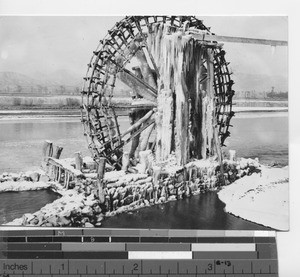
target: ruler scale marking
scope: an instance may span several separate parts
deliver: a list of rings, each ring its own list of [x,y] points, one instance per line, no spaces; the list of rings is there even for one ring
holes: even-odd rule
[[[92,230],[88,229],[70,230],[45,230],[41,233],[31,230],[10,231],[0,232],[0,256],[5,258],[0,260],[0,270],[6,269],[6,274],[24,276],[39,276],[43,277],[50,276],[138,276],[168,276],[185,276],[206,277],[210,276],[243,277],[278,277],[278,268],[275,232],[224,231],[218,232],[186,230],[126,230],[120,229],[106,230]],[[18,273],[14,267],[19,267],[27,265],[27,270]],[[253,237],[247,236],[252,233]],[[47,266],[49,270],[44,270]]]

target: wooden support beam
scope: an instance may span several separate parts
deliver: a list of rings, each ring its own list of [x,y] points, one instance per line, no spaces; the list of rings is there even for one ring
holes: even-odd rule
[[[144,45],[142,48],[143,51],[146,57],[148,56],[154,69],[157,76],[158,79],[160,76],[159,71],[156,64],[153,56],[149,50],[147,46],[148,45]]]
[[[262,39],[252,38],[242,37],[222,36],[218,35],[202,34],[192,34],[192,38],[203,41],[213,41],[224,42],[237,43],[256,44],[264,45],[277,46],[288,46],[288,42],[283,40],[276,40]]]
[[[82,172],[76,169],[74,169],[74,167],[63,161],[58,159],[55,159],[51,157],[48,158],[48,163],[53,167],[62,167],[64,170],[69,172],[69,173],[75,177],[81,177],[83,176]]]
[[[137,130],[138,131],[132,132],[132,133],[128,139],[121,144],[121,146],[123,146],[128,143],[132,141],[132,139],[139,135],[140,133],[150,126],[155,123],[155,119],[152,119],[150,120],[143,124],[144,125]]]
[[[202,30],[190,30],[185,32],[186,35],[191,35],[194,39],[204,41],[210,41],[225,42],[236,43],[257,44],[263,45],[278,46],[288,46],[288,41],[282,40],[261,39],[255,38],[240,37],[228,36],[217,35],[209,34],[204,33]],[[145,33],[142,35],[146,36],[149,34]],[[179,30],[181,30],[180,27]]]
[[[124,70],[118,73],[117,72],[117,77],[124,83],[135,90],[136,93],[140,95],[144,98],[154,102],[156,102],[157,94],[157,90],[152,87],[144,81],[136,76],[128,70],[126,69],[122,69]]]
[[[149,111],[145,116],[144,116],[136,122],[129,128],[123,133],[121,137],[123,137],[129,133],[133,132],[134,130],[138,128],[149,119],[150,119],[150,118],[154,112],[154,110]]]
[[[152,101],[140,98],[134,100],[130,98],[118,98],[114,97],[111,101],[111,106],[115,109],[134,109],[138,110],[151,109],[157,106],[157,102]]]
[[[143,78],[143,80],[153,88],[157,90],[157,82],[155,74],[153,74],[153,70],[150,67],[146,56],[144,51],[142,50],[143,48],[141,50],[137,51],[135,56],[137,57]],[[152,62],[150,56],[149,57],[149,62],[153,63]],[[155,72],[155,62],[153,65]],[[149,53],[150,55],[150,52]],[[154,60],[153,61],[154,63]]]
[[[104,181],[103,183],[104,176],[105,170],[106,158],[102,157],[100,157],[98,166],[97,171],[97,175],[98,195],[100,203],[103,204],[105,201]]]

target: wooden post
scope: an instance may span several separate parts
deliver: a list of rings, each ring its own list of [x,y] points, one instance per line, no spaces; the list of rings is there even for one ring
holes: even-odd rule
[[[161,171],[161,167],[157,166],[154,166],[153,169],[153,183],[154,185],[158,185],[160,175]]]
[[[175,131],[176,129],[175,144],[176,146],[175,153],[178,165],[185,165],[189,158],[189,112],[188,114],[189,108],[189,104],[188,91],[185,85],[185,81],[181,73],[179,74],[181,75],[176,77],[182,81],[175,87],[176,93],[176,112],[175,110],[176,118],[176,122]],[[184,58],[180,55],[179,60]]]
[[[229,150],[229,160],[232,161],[236,161],[236,150]]]
[[[139,150],[140,151],[144,151],[148,149],[149,141],[151,135],[155,125],[154,124],[150,126],[141,133],[140,143]]]
[[[66,186],[67,190],[69,188],[70,174],[66,171],[67,177]]]
[[[173,91],[170,89],[164,89],[160,91],[158,97],[158,110],[156,116],[156,125],[157,133],[156,138],[157,142],[156,153],[156,159],[159,161],[163,161],[167,159],[171,152],[174,148],[174,142],[172,145],[172,141],[174,141],[174,129],[175,121],[173,108],[174,102],[173,95]]]
[[[207,70],[203,63],[204,47],[196,47],[193,45],[188,46],[193,48],[193,52],[193,58],[191,63],[189,66],[190,70],[186,74],[186,79],[190,80],[187,84],[189,89],[190,107],[189,105],[190,114],[189,112],[190,118],[190,152],[193,158],[200,159],[204,158],[202,154],[203,149],[202,148],[203,143],[202,128],[202,123],[204,119],[202,109],[202,97],[205,97],[206,87]]]
[[[141,50],[140,50],[136,52],[136,56],[138,60],[140,69],[143,76],[143,78],[151,87],[156,89],[157,88],[157,84],[156,79],[154,76],[153,72],[149,66],[147,59],[144,52]]]
[[[75,152],[75,168],[81,171],[82,167],[83,161],[81,154],[81,152]]]
[[[97,170],[97,175],[98,195],[100,203],[103,204],[105,201],[105,197],[104,184],[103,180],[105,171],[106,158],[102,157],[99,160],[99,162]]]
[[[161,171],[161,167],[157,166],[154,166],[153,169],[153,193],[152,197],[153,197],[155,203],[157,203],[158,199],[158,193],[159,183],[159,179]]]
[[[60,166],[58,169],[58,180],[57,180],[60,184],[61,178],[61,176],[62,170]]]
[[[143,151],[139,152],[139,161],[141,166],[139,172],[140,173],[146,173],[146,171],[148,168],[149,164],[149,160],[148,158],[151,153],[151,150],[145,150],[147,151]]]
[[[66,187],[67,179],[67,172],[68,171],[64,170],[64,180],[63,187],[65,188]]]
[[[124,152],[123,154],[122,161],[122,171],[123,169],[126,173],[127,172],[129,165],[130,161],[129,158],[129,154],[128,152]]]
[[[58,175],[59,167],[55,166],[54,169],[55,167],[54,171],[55,173],[54,177],[54,181],[57,181],[58,179]]]
[[[45,161],[48,157],[52,157],[53,153],[53,143],[51,141],[47,140],[44,142],[43,149],[43,160]]]
[[[56,147],[54,151],[53,158],[59,159],[62,151],[63,149],[63,147],[57,146]]]
[[[123,133],[122,132],[122,137],[123,137],[128,134],[130,133],[141,126],[142,124],[148,122],[152,115],[155,111],[155,109],[148,111],[143,117],[142,117],[132,125]]]

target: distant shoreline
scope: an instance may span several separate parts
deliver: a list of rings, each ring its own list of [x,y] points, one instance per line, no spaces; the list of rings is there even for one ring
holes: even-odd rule
[[[32,119],[41,118],[50,118],[48,117],[55,118],[61,117],[68,118],[78,118],[82,115],[79,109],[17,109],[15,110],[0,110],[0,120],[11,119],[25,119],[34,118]],[[271,112],[288,112],[288,107],[237,107],[233,107],[233,111],[238,114],[250,113]]]

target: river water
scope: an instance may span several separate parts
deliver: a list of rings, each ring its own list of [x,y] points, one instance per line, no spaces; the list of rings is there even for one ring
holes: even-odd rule
[[[42,147],[44,140],[52,140],[54,144],[64,147],[62,157],[72,157],[76,151],[81,151],[83,155],[89,155],[86,141],[83,135],[83,130],[79,118],[58,118],[16,119],[0,119],[0,172],[17,172],[24,171],[39,167],[42,157]],[[131,214],[125,214],[109,219],[104,223],[104,227],[168,228],[226,229],[262,229],[262,227],[224,213],[223,209],[224,205],[217,197],[216,192],[203,195],[195,196],[191,198],[179,201],[142,209]],[[288,120],[287,113],[283,112],[275,113],[270,112],[266,113],[240,113],[232,120],[231,137],[226,141],[227,147],[223,149],[225,153],[230,149],[236,149],[238,157],[258,157],[261,163],[268,164],[276,163],[282,165],[288,165]],[[12,211],[12,219],[19,213],[32,212],[38,210],[44,205],[54,200],[57,196],[45,191],[40,192],[16,193],[6,193],[0,194],[0,211]],[[25,205],[10,206],[10,203],[17,203],[21,201],[27,202],[31,210],[21,209]],[[128,126],[126,119],[121,119],[120,123],[122,130]],[[32,199],[36,193],[39,202]]]
[[[122,226],[122,228],[132,228],[175,229],[188,229],[231,230],[267,230],[268,228],[242,219],[229,214],[224,211],[225,204],[219,200],[216,192],[206,192],[208,193],[198,195],[182,200],[170,202],[140,209],[131,213],[117,215],[103,221],[103,228],[114,228],[117,226]]]
[[[28,213],[33,213],[42,208],[45,204],[50,203],[59,198],[59,195],[49,190],[41,190],[39,191],[32,191],[12,192],[8,192],[0,193],[0,224],[6,223],[11,221],[16,218],[22,217],[23,214]]]

